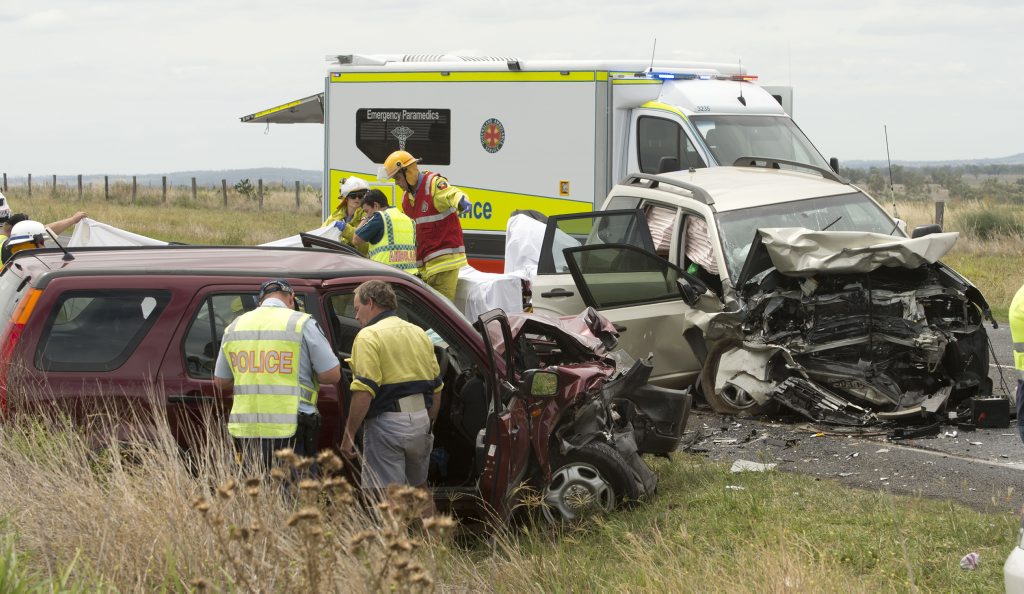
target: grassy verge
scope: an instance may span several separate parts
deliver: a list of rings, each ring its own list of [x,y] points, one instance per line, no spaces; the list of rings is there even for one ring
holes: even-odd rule
[[[944,226],[945,230],[958,232],[962,235],[956,245],[943,261],[972,281],[984,294],[996,318],[1004,321],[1008,319],[1009,305],[1014,295],[1024,282],[1020,261],[1024,248],[1024,236],[1014,231],[1017,221],[1024,221],[1024,207],[980,202],[950,202],[946,207]],[[934,202],[903,202],[898,205],[899,216],[907,221],[909,228],[933,222],[935,211]]]
[[[906,591],[913,586],[923,591],[998,591],[1001,587],[1003,561],[1013,546],[1018,518],[1014,514],[980,513],[951,503],[848,489],[834,482],[783,473],[731,474],[728,469],[697,457],[683,456],[656,465],[661,481],[657,500],[633,510],[563,530],[558,534],[530,529],[506,541],[498,552],[478,550],[471,564],[461,559],[449,577],[454,581],[472,571],[500,591],[745,591],[749,592],[800,591]],[[971,550],[980,552],[983,564],[973,572],[959,568],[959,559]]]
[[[24,212],[34,219],[47,223],[65,218],[77,211],[86,211],[90,218],[136,233],[166,241],[210,245],[253,245],[278,239],[317,227],[321,221],[319,203],[312,197],[305,197],[296,210],[293,193],[280,192],[266,195],[262,212],[251,200],[237,198],[229,202],[229,208],[224,208],[219,201],[200,196],[199,201],[179,200],[163,204],[158,200],[129,204],[123,201],[97,199],[80,201],[66,197],[34,196],[30,199],[9,195],[14,212]]]
[[[305,481],[284,498],[280,482],[245,478],[233,462],[232,450],[219,426],[205,437],[211,448],[186,469],[167,430],[154,430],[143,447],[126,448],[125,438],[98,449],[96,437],[65,424],[28,420],[6,426],[0,444],[0,543],[0,582],[15,591],[95,588],[116,591],[210,589],[217,591],[544,591],[904,591],[996,591],[1000,586],[1002,561],[1012,548],[1017,522],[1015,514],[977,512],[954,504],[850,489],[833,482],[776,472],[736,474],[698,457],[681,455],[654,463],[661,480],[659,497],[631,509],[555,529],[530,523],[458,546],[437,534],[407,532],[416,503],[414,492],[395,497],[396,504],[369,514],[353,503],[352,491],[339,480]],[[975,571],[960,570],[958,560],[971,550],[981,553],[981,567]]]

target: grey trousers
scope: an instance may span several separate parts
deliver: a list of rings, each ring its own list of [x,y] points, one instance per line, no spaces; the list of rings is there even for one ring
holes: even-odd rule
[[[412,413],[388,412],[369,419],[365,423],[363,438],[363,453],[364,457],[363,480],[364,487],[380,489],[392,484],[419,486],[426,483],[433,437],[430,431],[430,420],[426,409]]]

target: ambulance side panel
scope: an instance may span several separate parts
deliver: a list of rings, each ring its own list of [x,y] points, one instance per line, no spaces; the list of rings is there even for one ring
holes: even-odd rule
[[[442,174],[454,185],[466,191],[474,207],[462,217],[469,254],[503,258],[505,225],[513,210],[534,209],[548,215],[593,210],[596,199],[605,197],[609,177],[608,80],[597,72],[387,72],[375,73],[331,73],[326,88],[328,185],[324,188],[332,209],[338,205],[337,187],[340,179],[354,174],[376,183],[375,174],[387,154],[402,147],[426,158],[419,167]],[[428,135],[431,149],[418,150],[414,147]],[[401,199],[389,184],[385,194]]]

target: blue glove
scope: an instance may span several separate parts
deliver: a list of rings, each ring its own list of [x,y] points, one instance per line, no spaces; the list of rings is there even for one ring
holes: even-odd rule
[[[459,207],[460,212],[464,213],[470,211],[472,204],[465,195],[460,200],[458,207]]]
[[[341,220],[334,223],[334,227],[338,229],[339,232],[343,232],[347,225],[347,223],[345,220]]]

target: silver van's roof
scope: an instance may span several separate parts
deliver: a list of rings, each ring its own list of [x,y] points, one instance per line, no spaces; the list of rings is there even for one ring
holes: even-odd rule
[[[679,171],[660,174],[661,178],[675,179],[688,185],[698,186],[710,195],[717,211],[722,212],[769,204],[790,202],[797,200],[857,192],[856,188],[850,185],[826,179],[817,174],[780,169],[752,167],[721,166],[684,171]],[[620,186],[612,194],[622,194],[627,186]]]

